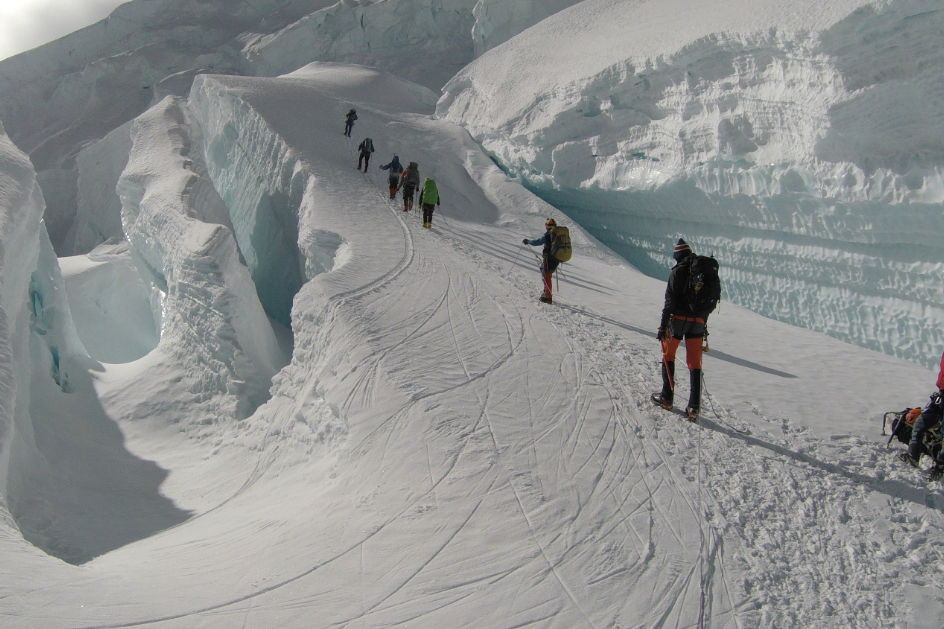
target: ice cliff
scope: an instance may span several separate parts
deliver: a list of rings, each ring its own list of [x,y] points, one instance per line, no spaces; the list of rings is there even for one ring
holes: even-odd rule
[[[133,147],[129,161],[118,183],[124,231],[140,273],[154,296],[155,318],[159,323],[162,350],[180,361],[196,363],[188,371],[196,381],[189,386],[197,401],[224,394],[233,406],[225,412],[227,416],[246,417],[268,398],[268,383],[281,366],[277,341],[258,297],[247,267],[242,263],[227,209],[206,173],[199,147],[194,145],[194,125],[185,104],[169,96],[136,121],[132,129]]]
[[[43,210],[42,196],[27,156],[17,149],[5,134],[0,124],[0,209],[0,243],[4,244],[0,250],[0,490],[7,484],[12,441],[16,434],[16,426],[28,420],[29,396],[28,392],[29,364],[24,358],[28,353],[30,315],[27,298],[31,275],[38,263],[40,222]],[[4,519],[6,508],[0,508],[0,519]]]
[[[735,2],[698,6],[677,2],[610,2],[589,0],[549,18],[469,65],[446,86],[437,114],[466,127],[504,169],[549,202],[561,208],[611,248],[649,274],[664,278],[675,237],[685,237],[697,252],[717,255],[723,268],[724,298],[776,319],[826,332],[841,339],[932,365],[944,341],[944,268],[940,235],[944,224],[944,111],[941,89],[944,67],[939,38],[944,19],[939,3],[927,0],[754,3],[748,11]]]

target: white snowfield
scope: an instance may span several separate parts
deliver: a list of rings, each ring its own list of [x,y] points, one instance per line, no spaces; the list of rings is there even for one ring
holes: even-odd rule
[[[665,284],[638,272],[498,169],[461,127],[434,117],[425,89],[380,71],[349,65],[315,64],[279,79],[199,76],[187,101],[169,96],[133,123],[131,156],[118,184],[126,239],[56,263],[38,222],[43,209],[28,160],[1,135],[0,204],[3,229],[0,410],[4,502],[0,507],[0,621],[4,628],[205,627],[932,627],[944,621],[940,547],[944,524],[942,488],[896,460],[878,433],[881,412],[923,403],[936,375],[923,367],[768,319],[726,302],[711,319],[703,418],[698,426],[651,405],[647,396],[659,386],[660,353],[654,337]],[[538,303],[536,260],[520,239],[540,235],[546,215],[572,226],[574,259],[563,267],[553,307]],[[442,200],[429,230],[388,195],[385,165],[395,153],[437,181]],[[51,339],[62,339],[70,386],[52,376]],[[356,145],[368,136],[376,148],[368,173],[356,171]],[[359,115],[351,140],[341,135],[344,113],[355,106]],[[689,387],[680,355],[677,399],[684,405]],[[288,295],[292,340],[277,319]]]
[[[478,58],[446,85],[437,115],[461,125],[510,173],[647,274],[657,277],[669,260],[665,240],[683,235],[700,251],[714,253],[722,263],[726,299],[771,317],[930,366],[935,365],[944,341],[944,161],[944,57],[939,44],[944,15],[937,0],[820,0],[727,2],[585,0],[548,18]]]

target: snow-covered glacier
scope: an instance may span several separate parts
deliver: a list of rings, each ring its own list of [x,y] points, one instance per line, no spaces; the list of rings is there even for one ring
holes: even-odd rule
[[[233,4],[179,0],[136,0],[123,4],[102,21],[26,53],[0,61],[0,116],[12,141],[33,160],[46,203],[45,218],[52,243],[59,254],[84,253],[115,234],[118,202],[113,193],[106,197],[89,182],[115,180],[114,166],[121,163],[118,144],[128,144],[128,134],[121,127],[168,95],[187,97],[194,77],[202,73],[272,76],[288,73],[315,61],[341,61],[381,68],[436,91],[475,56],[574,1],[568,0],[522,5],[501,0],[315,0],[265,0]],[[111,210],[101,214],[95,206],[103,202]]]
[[[932,328],[939,316],[937,96],[936,6],[931,2],[618,0],[261,0],[244,3],[136,0],[98,26],[0,65],[0,119],[12,121],[0,141],[0,612],[11,628],[408,626],[413,627],[942,627],[944,591],[936,540],[944,538],[944,489],[894,456],[904,447],[879,434],[883,412],[926,401],[935,374],[921,365],[941,351]],[[704,354],[702,417],[694,425],[651,403],[664,360],[652,329],[662,304],[669,249],[679,235],[722,259],[728,296],[769,316],[727,302],[711,319],[711,351]],[[540,234],[545,216],[566,220],[571,213],[574,256],[556,277],[553,304],[539,303],[538,251],[521,243]],[[388,195],[386,164],[395,154],[437,182],[442,198],[430,228]],[[868,345],[906,334],[883,354],[774,320],[771,315]],[[363,136],[378,149],[367,172],[354,167]],[[463,57],[478,58],[437,97],[435,89]],[[340,135],[345,111],[359,111],[353,139]],[[689,378],[677,378],[676,402],[688,397]]]
[[[939,44],[944,15],[939,3],[923,0],[760,3],[615,2],[589,0],[553,16],[470,64],[445,87],[438,114],[466,127],[504,169],[646,273],[663,278],[675,238],[684,237],[700,253],[715,255],[721,261],[725,299],[779,320],[825,332],[843,340],[930,365],[936,363],[944,337],[944,255],[940,235],[944,226],[944,55]]]

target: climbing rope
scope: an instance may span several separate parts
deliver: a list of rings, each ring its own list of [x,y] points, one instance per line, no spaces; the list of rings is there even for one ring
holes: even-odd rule
[[[706,552],[704,511],[703,507],[702,498],[703,489],[702,484],[702,459],[701,455],[702,445],[702,430],[698,430],[697,443],[697,504],[699,527],[699,576],[700,596],[699,615],[697,625],[698,629],[704,629],[705,624],[705,609],[707,596],[706,589],[707,584],[705,575],[704,558]]]

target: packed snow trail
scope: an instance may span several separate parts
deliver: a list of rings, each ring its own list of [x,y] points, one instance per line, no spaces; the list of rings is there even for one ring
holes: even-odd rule
[[[257,165],[263,171],[298,163],[308,179],[298,213],[298,247],[310,275],[293,300],[293,361],[273,379],[272,397],[245,421],[219,416],[195,422],[200,410],[175,408],[173,380],[178,364],[155,352],[127,365],[108,365],[95,383],[104,409],[121,427],[129,451],[170,471],[162,493],[193,515],[187,521],[75,567],[4,535],[0,611],[10,627],[371,627],[695,627],[700,613],[704,561],[707,626],[899,626],[916,602],[910,581],[941,588],[938,545],[944,525],[944,495],[895,463],[879,439],[869,439],[875,413],[920,397],[933,377],[926,370],[726,306],[712,320],[712,343],[726,354],[704,361],[708,391],[702,423],[694,426],[651,405],[647,395],[658,387],[658,352],[651,328],[658,316],[664,284],[638,274],[572,228],[576,253],[565,269],[552,307],[537,303],[540,281],[532,259],[517,242],[540,231],[544,215],[565,219],[503,176],[461,129],[429,117],[419,91],[385,74],[353,67],[321,65],[282,79],[200,78],[190,101],[208,144],[224,133],[240,154],[255,154],[260,141],[282,160]],[[438,181],[444,200],[428,230],[386,195],[386,172],[355,172],[357,142],[372,136],[380,163],[394,151]],[[343,113],[353,105],[360,115],[351,141],[342,138]],[[338,240],[333,265],[315,262]],[[921,602],[922,617],[942,611]],[[162,396],[162,415],[147,414]],[[802,422],[824,417],[813,430]]]

